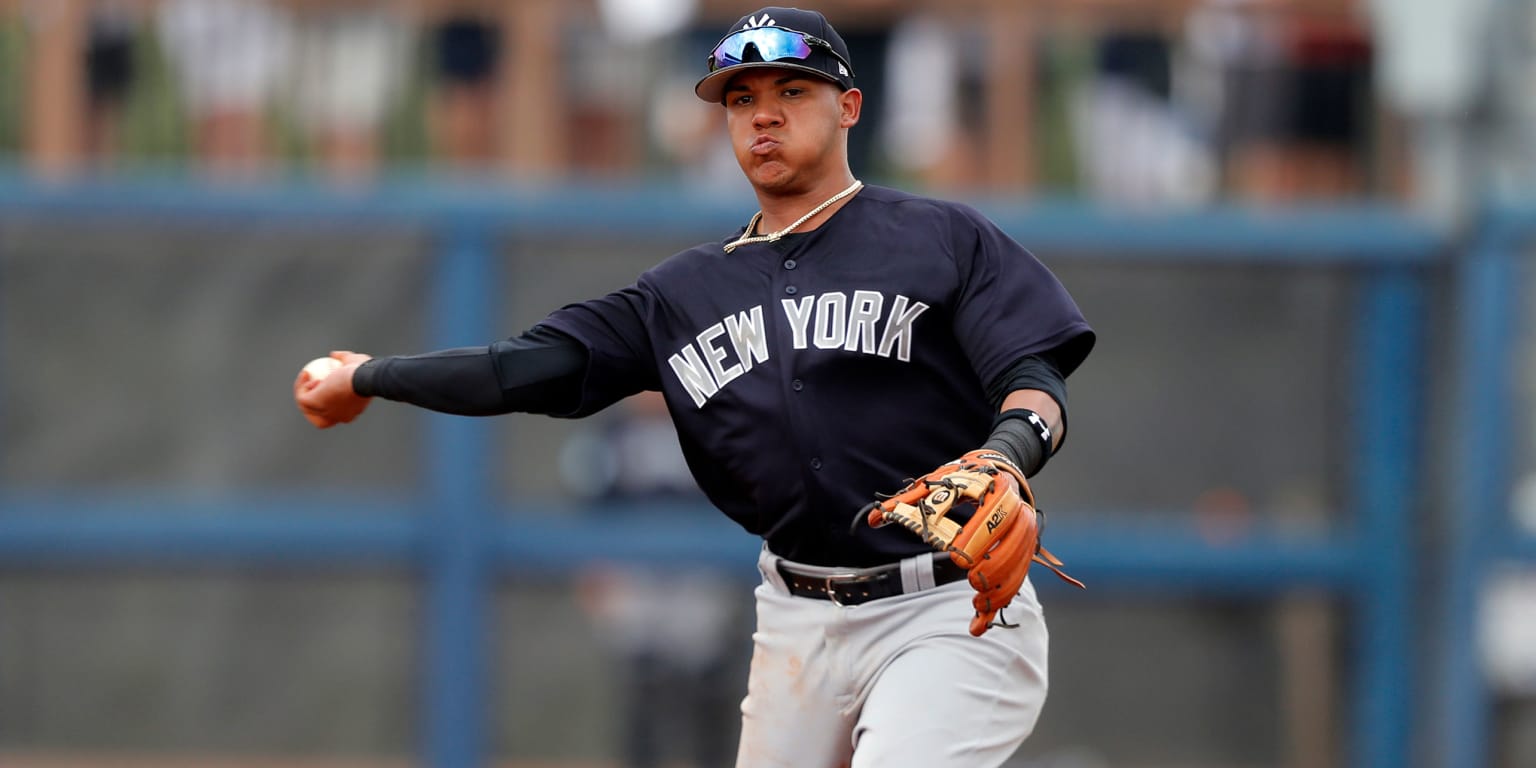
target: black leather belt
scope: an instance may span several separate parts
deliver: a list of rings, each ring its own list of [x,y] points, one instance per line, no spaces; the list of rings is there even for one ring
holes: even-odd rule
[[[829,600],[839,605],[857,605],[878,599],[903,594],[908,591],[904,588],[900,564],[893,564],[841,574],[824,575],[801,572],[788,562],[778,561],[777,568],[791,594],[801,597]],[[966,578],[966,570],[953,563],[949,556],[935,555],[933,565],[934,586],[950,583]]]

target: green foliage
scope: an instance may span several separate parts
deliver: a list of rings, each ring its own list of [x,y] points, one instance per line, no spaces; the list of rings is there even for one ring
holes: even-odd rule
[[[126,162],[160,167],[184,165],[189,153],[190,134],[176,76],[151,24],[140,24],[135,33],[134,58],[135,75],[123,107],[120,155]]]
[[[24,111],[26,63],[26,41],[24,23],[18,14],[0,15],[0,154],[13,158],[20,154],[23,133],[22,116]]]
[[[1059,36],[1041,41],[1037,72],[1036,149],[1040,189],[1056,194],[1068,194],[1079,191],[1080,183],[1075,132],[1072,123],[1071,107],[1073,96],[1091,74],[1092,64],[1092,42],[1079,36]]]
[[[381,159],[387,165],[410,167],[423,164],[429,160],[431,151],[426,118],[429,113],[433,51],[428,36],[422,35],[404,69],[401,86],[394,103],[385,115],[381,129]]]

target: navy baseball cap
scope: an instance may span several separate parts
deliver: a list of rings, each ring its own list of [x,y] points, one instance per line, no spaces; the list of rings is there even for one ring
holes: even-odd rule
[[[804,71],[834,82],[845,91],[853,87],[853,69],[845,42],[821,13],[797,8],[767,7],[739,19],[711,51],[707,61],[708,74],[696,84],[695,93],[701,100],[721,104],[726,84],[735,74],[749,67],[774,67]]]

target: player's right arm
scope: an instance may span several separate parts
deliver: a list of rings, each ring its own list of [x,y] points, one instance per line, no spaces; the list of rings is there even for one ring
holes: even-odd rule
[[[564,414],[575,410],[580,401],[581,383],[588,365],[588,349],[568,335],[539,325],[522,335],[486,346],[449,349],[419,355],[379,358],[353,353],[333,353],[344,365],[320,381],[311,380],[302,371],[295,383],[295,400],[301,412],[315,427],[323,429],[354,420],[375,396],[445,413],[473,416],[493,415],[516,412]]]

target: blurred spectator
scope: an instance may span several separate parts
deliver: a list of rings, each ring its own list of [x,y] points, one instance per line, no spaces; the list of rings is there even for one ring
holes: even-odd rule
[[[886,74],[891,27],[882,15],[869,16],[846,8],[832,16],[847,47],[855,72],[855,85],[865,94],[858,128],[848,132],[848,147],[850,168],[855,175],[877,176],[881,174],[884,157],[878,146],[886,113],[885,100],[889,91]],[[889,4],[888,0],[860,0],[866,11],[874,11]]]
[[[1174,57],[1171,40],[1153,28],[1103,32],[1095,43],[1093,72],[1075,96],[1074,120],[1078,127],[1077,156],[1087,194],[1095,200],[1143,206],[1190,206],[1208,202],[1218,190],[1218,164],[1211,148],[1174,96]]]
[[[634,48],[642,47],[646,44],[666,40],[683,31],[693,20],[697,11],[698,0],[598,0],[598,7],[605,31],[609,38],[619,44]],[[703,61],[703,53],[695,61]]]
[[[737,162],[724,127],[722,108],[699,100],[692,91],[698,78],[694,72],[678,70],[655,86],[651,98],[650,129],[663,163],[675,170],[678,179],[690,189],[707,190],[723,194],[748,191],[740,180]],[[697,50],[708,50],[703,43]]]
[[[342,182],[366,180],[374,175],[379,157],[379,137],[384,114],[399,92],[406,72],[407,32],[396,4],[353,0],[345,4],[326,5],[306,12],[297,25],[297,53],[294,72],[296,106],[320,165],[331,178]]]
[[[165,0],[160,6],[160,30],[165,50],[175,69],[191,124],[200,165],[215,175],[249,175],[264,168],[267,151],[266,110],[290,60],[291,33],[288,13],[262,0]]]
[[[1083,173],[1086,191],[1092,199],[1114,203],[1142,205],[1193,205],[1208,202],[1217,190],[1217,164],[1212,152],[1173,97],[1172,43],[1161,34],[1151,30],[1111,30],[1101,35],[1095,44],[1093,73],[1080,88],[1074,100],[1078,164]]]
[[[1536,81],[1536,3],[1505,3],[1493,11],[1490,61],[1492,138],[1484,148],[1483,170],[1491,178],[1489,193],[1497,199],[1522,199],[1536,189],[1536,90],[1531,84]]]
[[[665,45],[669,55],[664,74],[657,78],[648,99],[649,129],[659,155],[659,162],[675,172],[677,177],[690,188],[709,190],[722,194],[748,191],[741,183],[737,161],[726,132],[723,111],[721,106],[700,101],[692,90],[699,79],[704,60],[721,35],[718,20],[694,16],[687,27],[676,32]]]
[[[708,49],[698,48],[695,55],[679,56],[690,40],[683,34],[696,14],[697,0],[599,0],[597,7],[601,24],[596,29],[583,24],[568,41],[571,47],[569,88],[573,143],[582,149],[571,156],[571,165],[578,171],[605,173],[635,173],[643,168],[646,155],[645,137],[632,126],[649,113],[653,118],[666,119],[656,113],[663,109],[684,109],[682,120],[699,113],[660,89],[670,69],[694,76],[694,81]],[[690,94],[693,82],[688,82],[681,93]]]
[[[433,54],[434,89],[429,124],[436,157],[457,169],[480,169],[495,156],[497,147],[496,85],[503,56],[501,26],[485,12],[455,7],[433,22],[430,29]]]
[[[133,85],[136,75],[134,52],[137,18],[130,4],[121,0],[103,0],[94,4],[89,18],[85,53],[86,107],[85,150],[90,163],[103,167],[112,165],[119,147],[120,124],[123,105]]]
[[[1519,3],[1490,0],[1464,0],[1454,3],[1371,0],[1365,4],[1371,12],[1375,45],[1380,54],[1378,79],[1383,99],[1406,122],[1405,140],[1411,174],[1406,192],[1417,210],[1449,228],[1466,223],[1486,196],[1488,166],[1508,167],[1511,159],[1493,154],[1484,129],[1489,81],[1496,81],[1509,62],[1499,61],[1489,48],[1513,22],[1509,17]],[[1529,88],[1529,81],[1521,81],[1521,88]]]
[[[1230,192],[1237,198],[1263,202],[1355,196],[1365,191],[1362,156],[1368,145],[1371,66],[1371,44],[1360,24],[1342,17],[1323,19],[1271,13],[1249,0],[1210,0],[1190,16],[1187,30],[1192,65],[1220,83],[1204,91],[1206,112],[1225,149]]]
[[[970,124],[963,119],[961,108],[962,48],[961,33],[943,19],[929,14],[915,14],[897,23],[891,34],[887,69],[890,85],[880,139],[886,161],[898,175],[914,178],[927,188],[952,188],[972,181],[965,170],[975,164],[973,137],[965,135]]]
[[[716,569],[693,565],[648,566],[609,564],[590,569],[579,577],[579,594],[600,635],[623,666],[623,757],[626,768],[653,768],[673,760],[684,760],[696,768],[715,768],[733,763],[736,746],[737,703],[744,694],[729,667],[749,651],[746,643],[734,648],[732,641],[745,631],[747,619],[738,613],[748,602],[748,585]],[[576,434],[562,452],[562,471],[572,491],[588,499],[598,515],[612,510],[614,502],[678,502],[678,509],[708,509],[689,472],[660,392],[643,392],[616,405],[611,417]]]
[[[576,25],[565,40],[569,65],[563,85],[567,100],[570,146],[575,149],[569,156],[570,170],[586,174],[631,174],[637,171],[641,160],[640,133],[634,130],[634,124],[649,106],[646,102],[651,92],[648,82],[655,65],[656,50],[632,45],[634,41],[609,37],[607,30],[589,25]]]

